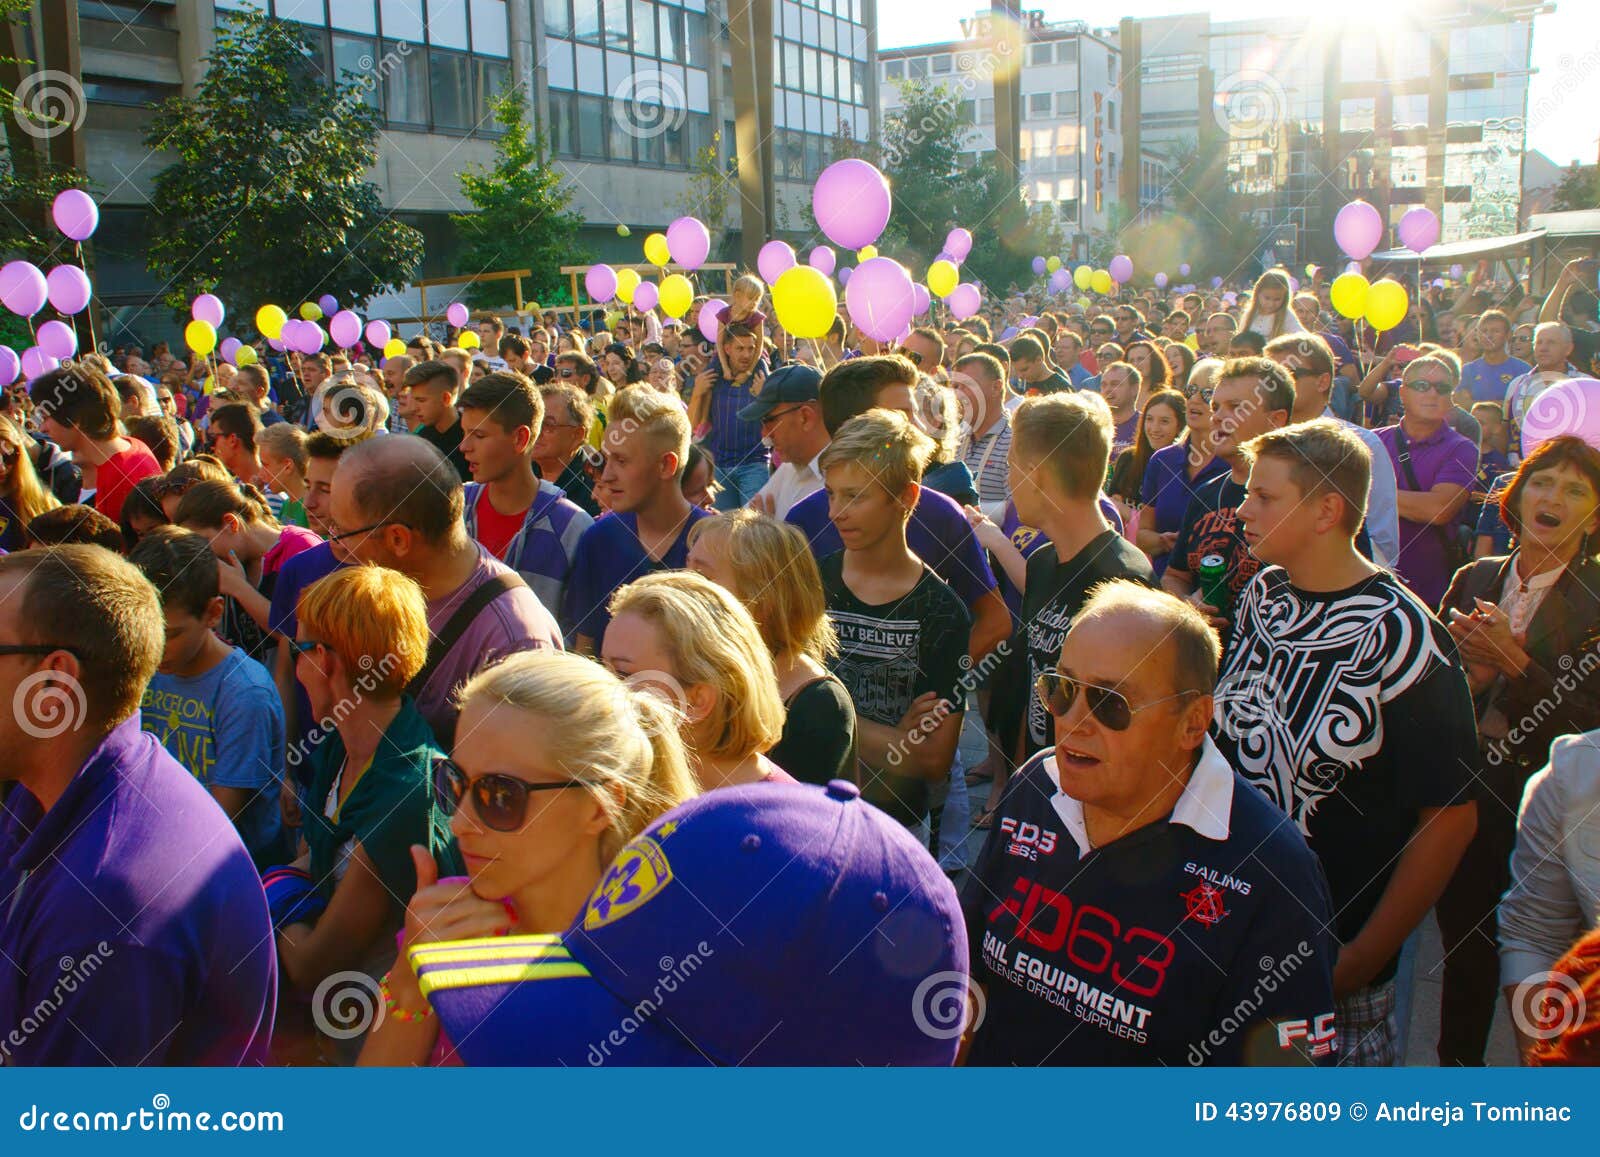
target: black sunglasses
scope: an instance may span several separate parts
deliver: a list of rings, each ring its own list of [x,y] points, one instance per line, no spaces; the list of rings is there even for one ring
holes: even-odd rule
[[[1131,724],[1133,715],[1162,703],[1198,694],[1194,691],[1184,691],[1134,707],[1119,691],[1078,680],[1056,671],[1046,671],[1037,676],[1035,688],[1047,710],[1057,718],[1064,716],[1071,708],[1081,688],[1090,713],[1099,723],[1113,731],[1125,731]]]
[[[920,367],[923,361],[923,357],[921,353],[903,347],[896,352],[908,359],[915,365]]]
[[[1454,390],[1454,386],[1447,380],[1419,379],[1409,382],[1402,383],[1407,388],[1420,393],[1425,393],[1431,391],[1443,396],[1450,396]]]
[[[1208,387],[1185,386],[1184,393],[1187,398],[1193,398],[1197,396],[1204,402],[1210,404],[1215,389]]]
[[[453,816],[470,789],[477,817],[490,829],[501,832],[518,832],[525,825],[529,797],[536,792],[588,786],[578,780],[564,780],[532,784],[506,773],[489,773],[471,780],[451,758],[439,757],[433,763],[433,785],[436,804],[445,816]]]
[[[393,519],[385,519],[366,526],[332,535],[325,540],[330,543],[342,541],[360,535],[366,534],[383,527],[391,525],[400,525],[410,529],[408,525]]]

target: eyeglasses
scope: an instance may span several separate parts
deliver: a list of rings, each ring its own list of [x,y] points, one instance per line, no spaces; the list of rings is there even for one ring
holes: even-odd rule
[[[1431,391],[1443,396],[1450,396],[1454,390],[1452,383],[1445,379],[1433,379],[1417,379],[1403,383],[1405,387],[1420,393],[1425,393]]]
[[[391,525],[399,525],[411,529],[408,525],[393,519],[385,519],[363,527],[330,535],[326,541],[331,543],[345,540],[360,535],[366,534],[383,527]]]
[[[588,786],[580,781],[569,779],[549,782],[531,783],[505,773],[489,773],[471,780],[453,759],[439,757],[433,763],[433,784],[435,800],[442,814],[452,817],[470,789],[477,817],[491,830],[510,833],[520,831],[526,822],[529,799],[532,793]]]
[[[1114,329],[1107,327],[1095,327],[1091,329],[1091,335],[1101,337],[1107,337],[1114,333]]]
[[[0,644],[0,656],[19,655],[46,655],[61,651],[71,654],[81,659],[81,652],[75,647],[69,645],[55,644]]]
[[[1205,403],[1209,404],[1212,400],[1214,389],[1209,387],[1198,387],[1186,386],[1184,390],[1186,398],[1193,398],[1198,397]]]
[[[1036,679],[1035,688],[1048,711],[1057,718],[1066,715],[1076,700],[1081,687],[1090,713],[1099,723],[1113,731],[1126,731],[1131,724],[1133,715],[1165,702],[1198,694],[1193,690],[1180,692],[1135,707],[1118,691],[1078,680],[1059,672],[1046,671]]]
[[[773,425],[783,418],[804,408],[800,405],[794,405],[784,409],[771,411],[760,419],[760,425],[765,426]]]
[[[557,376],[564,379],[569,379],[577,376],[577,371],[570,367],[562,367],[557,369]]]
[[[317,649],[328,645],[318,640],[290,640],[289,644],[293,652],[297,655],[308,654]]]

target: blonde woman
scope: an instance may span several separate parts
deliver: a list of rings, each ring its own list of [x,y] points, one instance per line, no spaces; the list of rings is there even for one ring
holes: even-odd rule
[[[688,567],[733,594],[746,605],[771,656],[785,713],[782,737],[765,755],[797,780],[822,784],[834,779],[857,780],[857,730],[855,710],[847,688],[823,664],[838,653],[837,638],[829,618],[816,562],[799,528],[746,508],[701,520],[689,533]]]
[[[514,655],[474,677],[460,691],[461,714],[453,756],[436,764],[434,790],[437,803],[448,815],[469,879],[441,882],[434,856],[420,845],[412,849],[418,884],[405,918],[404,945],[499,936],[559,934],[571,925],[620,848],[665,812],[698,794],[672,708],[650,689],[630,687],[597,663],[568,652],[531,652]],[[381,985],[389,1013],[369,1036],[360,1058],[363,1065],[414,1065],[426,1062],[439,1042],[437,1024],[404,951]]]
[[[29,439],[18,425],[9,418],[0,416],[0,549],[9,552],[23,549],[27,546],[25,528],[35,516],[61,505],[39,479],[28,451]]]
[[[781,739],[785,713],[771,659],[750,612],[729,592],[692,571],[654,573],[617,590],[610,603],[611,620],[602,644],[602,662],[620,677],[663,693],[682,715],[681,731],[701,790],[766,781],[793,782],[793,778],[764,755]]]

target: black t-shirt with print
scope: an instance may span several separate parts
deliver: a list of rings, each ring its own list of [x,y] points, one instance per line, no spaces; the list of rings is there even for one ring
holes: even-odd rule
[[[1473,702],[1450,635],[1424,605],[1389,572],[1380,572],[1343,591],[1313,594],[1293,587],[1281,566],[1261,571],[1241,599],[1215,697],[1214,739],[1236,769],[1295,822],[1323,863],[1333,895],[1339,937],[1347,942],[1359,932],[1377,904],[1424,809],[1465,803],[1478,760]],[[1393,975],[1392,960],[1376,979]]]
[[[1227,564],[1230,589],[1234,602],[1262,565],[1249,550],[1237,512],[1246,495],[1246,486],[1233,480],[1231,473],[1224,473],[1201,484],[1195,491],[1187,510],[1170,558],[1170,567],[1185,571],[1194,577],[1196,589],[1200,586],[1199,573],[1201,561],[1208,555],[1220,555]],[[1225,608],[1224,618],[1230,617]]]
[[[839,652],[829,666],[851,694],[858,719],[891,726],[898,725],[914,699],[933,691],[960,710],[965,706],[964,680],[969,668],[970,615],[958,595],[925,566],[921,580],[905,595],[887,604],[869,605],[858,598],[843,581],[844,551],[823,559],[819,565],[830,618],[839,639]],[[863,796],[908,826],[916,825],[927,811],[930,784],[923,779],[893,774],[892,769],[863,769]]]
[[[1043,546],[1026,560],[1026,581],[1021,614],[1021,632],[1028,659],[1027,718],[1030,752],[1054,742],[1050,717],[1032,687],[1040,674],[1056,667],[1065,635],[1092,588],[1112,579],[1130,579],[1148,585],[1155,584],[1149,557],[1115,531],[1107,528],[1065,563],[1059,562],[1054,543]]]
[[[1209,817],[1225,817],[1225,838],[1215,839],[1178,820],[1164,817],[1104,846],[1085,850],[1064,817],[1072,802],[1057,788],[1052,752],[1040,752],[1012,776],[963,896],[973,979],[983,984],[987,1006],[969,1053],[968,1065],[1260,1065],[1337,1062],[1339,1052],[1333,1014],[1331,912],[1328,889],[1313,855],[1286,817],[1224,766],[1232,786],[1231,805],[1203,804]]]

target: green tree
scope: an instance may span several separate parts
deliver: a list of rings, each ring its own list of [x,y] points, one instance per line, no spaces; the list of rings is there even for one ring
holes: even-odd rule
[[[1205,273],[1225,274],[1248,268],[1262,240],[1262,229],[1249,213],[1245,199],[1232,188],[1221,150],[1204,151],[1192,140],[1172,153],[1167,163],[1166,210],[1141,212],[1133,221],[1123,226],[1119,215],[1112,214],[1112,231],[1090,237],[1090,253],[1096,267],[1103,267],[1113,253],[1128,253],[1141,280],[1163,269],[1175,280],[1179,263],[1190,263],[1196,276]]]
[[[583,217],[570,209],[573,192],[550,161],[545,141],[530,122],[526,95],[520,86],[512,86],[496,97],[490,105],[504,133],[497,142],[494,164],[488,169],[477,167],[460,174],[462,192],[478,211],[451,215],[463,242],[456,264],[457,272],[464,275],[524,268],[532,271],[532,278],[524,281],[524,292],[535,300],[550,301],[563,288],[560,267],[584,263],[577,241]],[[468,303],[479,308],[502,306],[511,302],[511,281],[474,283],[466,293]]]
[[[1553,211],[1573,211],[1600,208],[1600,166],[1573,164],[1564,170],[1560,181],[1553,195],[1551,206]]]
[[[684,194],[677,203],[678,214],[696,217],[705,225],[711,237],[711,260],[722,260],[726,251],[729,209],[730,203],[738,190],[737,160],[726,166],[721,158],[721,132],[716,132],[710,143],[696,152],[691,162],[689,180]]]
[[[159,105],[144,138],[148,147],[175,153],[175,159],[155,177],[152,199],[149,269],[168,286],[167,301],[181,311],[195,292],[214,291],[244,317],[266,301],[289,305],[327,293],[350,305],[410,282],[423,256],[422,234],[391,216],[381,204],[377,187],[359,176],[376,162],[380,115],[372,98],[385,62],[362,77],[347,73],[331,90],[314,68],[299,25],[247,11],[220,21],[208,71],[193,97],[172,97]]]
[[[970,132],[962,121],[958,97],[949,87],[918,80],[899,82],[902,104],[883,119],[880,167],[889,179],[894,196],[892,214],[885,235],[891,249],[904,252],[906,259],[926,264],[938,254],[950,229],[955,226],[962,201],[963,184],[958,178],[959,158]]]
[[[956,220],[973,234],[973,248],[962,266],[963,280],[980,280],[996,295],[1014,285],[1025,286],[1032,280],[1031,263],[1033,256],[1061,253],[1067,247],[1058,213],[1053,205],[1028,206],[1020,187],[1004,173],[997,162],[991,159],[972,167],[957,177]],[[938,239],[941,247],[947,230]]]

